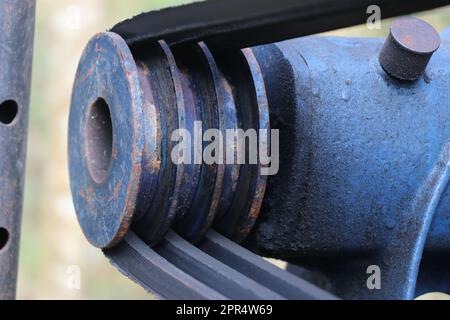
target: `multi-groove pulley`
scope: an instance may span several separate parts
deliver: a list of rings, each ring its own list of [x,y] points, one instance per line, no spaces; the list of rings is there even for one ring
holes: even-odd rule
[[[225,137],[228,130],[257,129],[260,143],[269,144],[269,116],[264,84],[258,64],[250,48],[215,55],[202,43],[171,48],[163,41],[131,47],[116,33],[107,32],[96,35],[87,45],[80,62],[73,90],[69,130],[69,156],[72,194],[79,221],[86,236],[93,245],[103,248],[115,245],[126,233],[130,226],[150,245],[157,244],[171,227],[193,243],[198,242],[214,222],[217,229],[235,241],[242,241],[250,231],[258,215],[265,189],[266,176],[261,175],[261,164],[218,161],[211,163],[192,161],[174,161],[173,154],[179,141],[176,134],[181,129],[198,139],[197,131],[205,132],[209,129],[216,129]],[[233,155],[224,155],[223,159],[238,159],[238,154],[246,148],[245,143],[222,149]],[[200,134],[200,152],[192,142],[192,154],[204,152],[208,144]]]

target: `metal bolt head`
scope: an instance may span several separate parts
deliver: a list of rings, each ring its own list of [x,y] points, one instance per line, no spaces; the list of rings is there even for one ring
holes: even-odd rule
[[[401,80],[413,81],[418,79],[424,72],[433,54],[440,46],[440,38],[438,32],[430,25],[424,21],[413,17],[404,17],[394,20],[391,26],[389,35],[380,54],[379,61],[383,69],[391,76]]]

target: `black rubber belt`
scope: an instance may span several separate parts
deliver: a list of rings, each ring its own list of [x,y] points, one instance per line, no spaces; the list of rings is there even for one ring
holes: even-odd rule
[[[162,243],[153,249],[149,247],[131,231],[118,246],[104,251],[105,254],[116,267],[125,275],[160,298],[173,299],[267,299],[321,299],[332,300],[336,297],[293,275],[275,266],[253,253],[213,231],[209,232],[199,248],[192,245],[171,231]]]
[[[130,44],[147,40],[153,41],[163,39],[170,45],[191,42],[205,41],[210,49],[242,48],[328,31],[359,24],[365,23],[370,15],[366,12],[369,5],[379,5],[382,18],[386,18],[431,9],[450,4],[450,0],[300,0],[208,0],[206,1],[141,14],[133,18],[122,22],[113,27],[111,31],[118,33]]]

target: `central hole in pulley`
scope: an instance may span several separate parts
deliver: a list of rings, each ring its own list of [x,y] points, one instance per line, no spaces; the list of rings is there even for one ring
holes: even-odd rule
[[[91,176],[96,183],[102,183],[105,179],[108,173],[112,158],[113,138],[113,132],[111,114],[108,104],[103,98],[98,98],[91,106],[89,110],[86,130],[87,146],[87,163]]]

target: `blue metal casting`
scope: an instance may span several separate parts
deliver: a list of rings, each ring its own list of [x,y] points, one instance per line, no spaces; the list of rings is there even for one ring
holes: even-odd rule
[[[425,73],[419,80],[412,82],[400,81],[389,76],[380,66],[378,59],[384,39],[323,37],[306,37],[254,48],[254,52],[261,67],[267,89],[272,127],[280,129],[280,173],[269,179],[260,222],[252,240],[256,250],[275,257],[291,260],[320,270],[328,276],[334,293],[345,298],[364,298],[411,299],[420,293],[438,290],[450,292],[450,113],[450,29],[442,34],[442,44],[430,61]],[[381,272],[381,289],[369,289],[367,267],[377,265]]]

